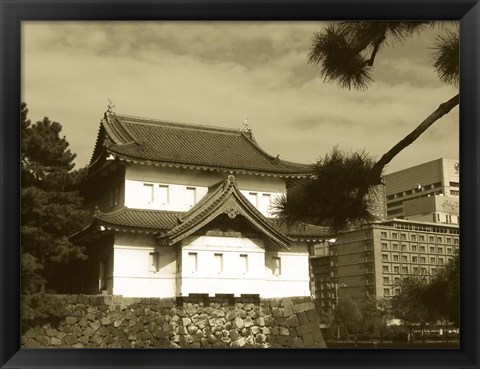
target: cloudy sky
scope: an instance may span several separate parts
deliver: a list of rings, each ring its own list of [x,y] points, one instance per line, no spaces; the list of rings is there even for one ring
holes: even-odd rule
[[[334,85],[323,82],[315,68],[306,63],[314,32],[321,31],[327,23],[313,22],[23,22],[22,100],[28,103],[30,120],[37,121],[46,116],[62,124],[63,132],[77,156],[77,168],[89,163],[100,121],[110,98],[115,105],[117,113],[199,124],[241,128],[244,118],[248,118],[256,139],[266,151],[287,160],[310,163],[329,152],[336,145],[347,151],[364,150],[378,158],[413,129],[441,103],[454,96],[457,91],[440,83],[430,63],[431,47],[436,36],[446,30],[436,29],[425,32],[391,48],[386,49],[377,57],[374,71],[375,83],[365,92],[343,90]],[[436,123],[413,144],[394,159],[387,169],[387,173],[441,157],[458,159],[459,141],[458,107]]]

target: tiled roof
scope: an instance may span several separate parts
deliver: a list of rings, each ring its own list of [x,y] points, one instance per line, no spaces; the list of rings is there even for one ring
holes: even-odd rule
[[[107,227],[108,228],[135,229],[153,232],[155,233],[169,230],[179,223],[179,218],[186,213],[182,212],[164,211],[153,210],[134,209],[123,207],[113,212],[107,213],[98,212],[94,215],[98,223]]]
[[[293,225],[288,226],[273,219],[269,219],[273,224],[285,234],[292,238],[315,238],[331,236],[333,234],[330,229],[331,228],[313,225],[301,222]]]
[[[158,165],[203,169],[231,171],[269,175],[294,176],[302,176],[309,175],[312,171],[311,165],[288,162],[272,156],[263,151],[252,137],[251,133],[236,129],[212,127],[171,122],[126,116],[107,112],[101,124],[106,134],[98,134],[99,141],[105,138],[105,146],[108,152],[123,160]],[[96,148],[97,156],[99,152],[97,143]],[[95,153],[91,163],[96,159]]]
[[[95,218],[97,223],[104,226],[108,229],[114,229],[153,233],[158,234],[158,238],[170,241],[174,243],[192,233],[211,221],[220,214],[229,213],[235,217],[238,213],[247,218],[259,228],[276,243],[286,247],[290,242],[288,238],[297,239],[313,239],[325,237],[331,235],[329,228],[302,223],[288,226],[273,219],[264,217],[241,193],[236,186],[233,175],[226,180],[212,186],[207,194],[191,209],[187,212],[135,209],[124,207],[109,213],[95,212]]]
[[[174,227],[164,235],[160,235],[158,239],[170,244],[174,244],[189,235],[201,228],[222,214],[226,214],[233,219],[239,215],[243,217],[262,233],[269,242],[269,246],[275,249],[283,248],[288,249],[292,241],[276,227],[257,209],[242,195],[236,184],[235,176],[229,175],[227,179],[210,188],[209,193],[204,197],[188,212],[182,218],[183,221]]]

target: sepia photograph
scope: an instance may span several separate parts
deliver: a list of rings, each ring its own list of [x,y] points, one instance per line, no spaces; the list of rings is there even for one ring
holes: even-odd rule
[[[21,26],[21,348],[224,349],[460,349],[460,202],[459,21],[337,21],[22,21]]]

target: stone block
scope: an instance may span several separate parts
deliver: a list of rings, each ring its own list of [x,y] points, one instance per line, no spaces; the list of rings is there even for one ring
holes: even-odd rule
[[[284,327],[279,327],[279,334],[283,336],[287,336],[289,335],[289,331],[288,328]]]
[[[112,324],[111,323],[111,321],[109,317],[103,317],[101,320],[101,324],[105,326],[106,325]]]
[[[36,340],[43,346],[45,347],[46,346],[48,347],[50,344],[50,338],[45,336],[38,336]]]
[[[265,318],[262,316],[258,317],[255,321],[255,324],[261,327],[265,326]]]
[[[288,306],[292,306],[293,304],[292,300],[289,298],[282,298],[280,302],[280,306],[284,307]]]
[[[311,322],[318,322],[318,315],[316,311],[317,310],[307,310],[306,313],[308,317]]]
[[[313,332],[314,327],[315,326],[310,323],[308,324],[301,325],[297,327],[296,328],[297,332],[299,336],[303,337],[306,334]]]
[[[187,327],[189,325],[193,322],[192,321],[190,318],[185,318],[187,317],[183,318],[182,317],[182,322],[183,326]]]
[[[277,338],[277,343],[281,345],[282,347],[286,347],[287,345],[287,341],[286,336],[280,335],[278,335]]]
[[[56,346],[58,346],[62,344],[62,343],[61,339],[60,339],[56,337],[51,337],[50,340],[51,345]]]
[[[77,297],[77,301],[79,304],[83,304],[88,305],[89,303],[89,296],[83,295],[78,295]]]
[[[239,318],[241,317],[236,317],[238,318],[235,318],[234,323],[235,328],[240,329],[242,329],[244,327],[244,323],[243,319]]]
[[[299,322],[301,326],[302,325],[305,324],[309,322],[309,319],[306,313],[304,312],[300,312],[296,314]]]
[[[262,334],[266,335],[270,335],[272,332],[270,328],[265,326],[266,327],[262,327],[261,332],[262,330]]]
[[[314,343],[313,333],[308,333],[302,336],[303,342],[305,347],[311,347]]]
[[[78,340],[81,343],[85,345],[88,344],[89,340],[89,337],[85,336],[81,336],[83,337],[79,337]]]
[[[240,309],[236,309],[236,313],[237,317],[239,317],[243,319],[244,318],[246,318],[247,314],[245,310]]]
[[[215,309],[214,311],[213,309],[212,316],[218,318],[225,317],[225,315],[226,315],[224,310],[220,309]]]
[[[298,335],[298,334],[295,328],[291,327],[290,329],[289,327],[289,336],[292,337],[297,337]]]
[[[69,316],[65,318],[65,323],[69,325],[73,325],[73,324],[77,323],[78,319],[75,317]]]
[[[78,340],[76,336],[74,335],[67,335],[63,340],[65,344],[70,345],[68,346],[73,346],[74,344],[78,342]]]
[[[280,308],[276,307],[275,307],[273,308],[272,309],[272,314],[274,318],[276,318],[283,317],[283,312]]]
[[[50,337],[56,336],[58,333],[59,332],[55,329],[47,329],[46,331],[46,335]]]
[[[83,332],[83,329],[82,328],[78,326],[74,326],[73,330],[73,334],[74,334],[78,337],[82,336]]]
[[[238,339],[239,335],[237,330],[235,329],[231,329],[229,332],[229,334],[230,338],[234,341]]]
[[[226,319],[230,321],[235,319],[237,316],[235,311],[233,310],[229,310],[226,314]]]
[[[88,319],[87,321],[86,317],[81,317],[78,322],[78,325],[81,327],[86,327],[88,324]]]
[[[34,338],[36,337],[36,333],[34,329],[30,329],[25,332],[25,336],[28,338]]]
[[[261,332],[261,330],[259,326],[255,326],[251,327],[251,332],[254,336],[255,335]]]
[[[247,341],[246,340],[244,337],[242,337],[237,340],[232,342],[231,347],[233,348],[237,348],[244,347]]]
[[[260,334],[262,333],[255,335],[255,341],[258,343],[265,343],[267,339],[267,336],[264,334]]]
[[[294,315],[294,312],[292,308],[292,305],[288,305],[284,307],[283,312],[284,317],[288,318],[289,317]]]
[[[248,328],[254,325],[253,321],[249,318],[245,319],[244,318],[243,323],[246,328]],[[237,328],[239,328],[238,326]]]
[[[299,321],[296,315],[293,315],[286,319],[286,325],[289,327],[296,327],[300,325]]]

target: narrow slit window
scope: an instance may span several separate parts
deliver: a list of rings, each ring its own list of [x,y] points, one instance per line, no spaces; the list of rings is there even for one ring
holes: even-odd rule
[[[240,257],[240,261],[241,271],[243,274],[247,274],[248,272],[248,255],[246,254],[241,254]]]
[[[223,273],[223,266],[224,268],[223,261],[223,254],[219,253],[215,253],[214,256],[214,261],[215,269],[217,273]]]
[[[277,276],[281,275],[281,258],[279,257],[273,257],[273,275]]]
[[[144,201],[147,205],[149,205],[153,204],[154,200],[154,188],[153,184],[146,184],[146,183],[143,185]]]
[[[258,208],[258,193],[254,192],[249,192],[248,197],[249,201],[257,208]]]
[[[186,197],[188,206],[191,208],[196,204],[196,188],[194,187],[187,187],[186,190],[187,192]]]
[[[189,271],[193,273],[198,271],[198,254],[196,253],[189,253],[188,256]]]
[[[161,205],[165,205],[169,203],[169,186],[167,185],[159,185],[158,191],[158,195],[159,201]]]

